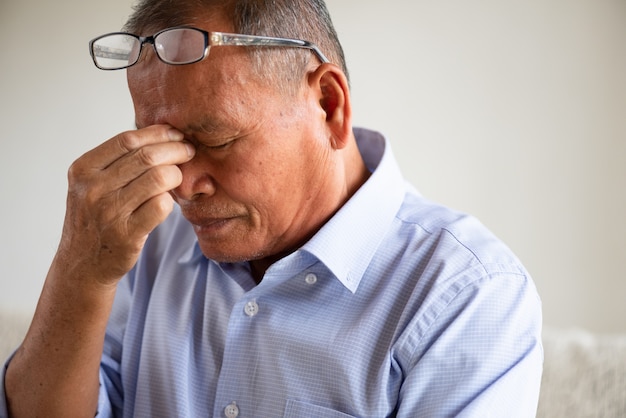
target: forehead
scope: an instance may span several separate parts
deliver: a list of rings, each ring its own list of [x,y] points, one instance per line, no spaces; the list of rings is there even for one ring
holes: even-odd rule
[[[169,123],[181,128],[211,132],[217,131],[223,126],[240,119],[243,113],[264,106],[257,101],[262,98],[255,94],[259,88],[251,88],[249,80],[244,76],[245,66],[223,65],[218,57],[212,56],[203,61],[185,66],[168,66],[155,60],[149,65],[136,65],[134,71],[129,71],[128,84],[134,104],[138,126],[159,123]]]
[[[157,59],[151,46],[145,45],[141,62],[127,70],[128,83],[133,101],[138,125],[144,125],[156,123],[166,123],[185,126],[192,122],[201,125],[203,131],[212,131],[230,121],[250,112],[251,108],[261,108],[265,105],[264,98],[268,99],[272,94],[270,86],[263,82],[255,71],[249,55],[244,48],[223,46],[211,48],[208,55],[203,61],[189,65],[175,66],[162,63]],[[209,31],[233,32],[232,23],[220,8],[199,8],[191,18],[182,19],[177,22]],[[212,114],[211,118],[206,118],[206,113]]]
[[[135,108],[136,123],[140,127],[160,123],[168,123],[184,131],[189,130],[216,134],[226,126],[239,125],[241,121],[249,118],[256,112],[268,107],[271,101],[276,100],[276,93],[272,87],[258,78],[249,57],[240,47],[219,47],[211,49],[209,56],[201,62],[179,66],[168,65],[156,59],[154,51],[146,51],[146,57],[138,64],[127,70],[128,84]]]
[[[192,26],[209,31],[233,31],[233,21],[232,8],[226,6],[221,4],[217,5],[212,2],[203,1],[195,3],[187,2],[179,2],[167,1],[165,6],[153,10],[147,9],[140,19],[133,23],[132,17],[129,21],[129,29],[142,36],[148,36],[166,28],[178,26]]]

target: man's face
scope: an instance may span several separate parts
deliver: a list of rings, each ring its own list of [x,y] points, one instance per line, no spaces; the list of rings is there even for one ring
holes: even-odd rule
[[[331,169],[327,171],[331,149],[324,127],[325,114],[304,80],[300,92],[294,96],[286,96],[253,75],[251,64],[242,47],[218,47],[212,49],[209,57],[199,63],[182,66],[173,66],[162,63],[154,55],[154,51],[144,51],[142,61],[128,70],[129,87],[135,105],[136,123],[139,128],[162,123],[171,125],[184,133],[187,140],[196,146],[196,155],[191,161],[180,166],[184,182],[172,192],[184,215],[194,226],[202,251],[207,257],[220,261],[241,261],[277,257],[295,249],[321,225],[335,202],[325,196],[327,186],[333,182]],[[213,18],[201,29],[231,31],[231,27]]]

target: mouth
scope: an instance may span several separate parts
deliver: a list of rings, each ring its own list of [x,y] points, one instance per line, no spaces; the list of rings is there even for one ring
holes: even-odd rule
[[[210,241],[221,240],[226,239],[237,232],[238,229],[244,228],[249,216],[245,206],[227,202],[221,202],[210,200],[203,200],[191,202],[187,201],[178,202],[182,215],[192,226],[198,238]]]
[[[236,218],[234,217],[227,217],[223,218],[214,218],[204,219],[200,221],[189,221],[191,222],[196,233],[201,233],[205,234],[211,232],[216,232],[221,229],[222,229],[233,220]]]
[[[231,226],[234,221],[241,217],[240,215],[226,214],[221,214],[217,216],[204,213],[199,213],[187,212],[183,210],[183,215],[192,225],[194,230],[198,236],[207,236],[219,234],[219,233],[224,231]]]

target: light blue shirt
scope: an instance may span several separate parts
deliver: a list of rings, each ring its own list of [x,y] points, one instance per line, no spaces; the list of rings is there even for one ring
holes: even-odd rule
[[[177,209],[150,237],[136,266],[120,283],[106,337],[102,367],[98,417],[310,417],[319,418],[374,417],[534,417],[542,369],[541,304],[531,277],[510,250],[473,218],[427,201],[404,181],[387,142],[379,133],[357,129],[358,146],[373,175],[319,232],[299,250],[270,266],[259,286],[252,279],[247,264],[219,264],[203,257],[193,230]]]

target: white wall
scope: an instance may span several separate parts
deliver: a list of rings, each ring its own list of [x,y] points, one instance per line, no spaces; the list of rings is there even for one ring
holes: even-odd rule
[[[389,135],[406,176],[428,197],[478,216],[513,248],[533,274],[543,298],[546,324],[560,326],[580,326],[601,332],[626,332],[626,111],[626,3],[622,0],[483,0],[417,1],[328,0],[350,66],[357,124],[379,129]],[[86,42],[93,36],[120,28],[130,11],[130,0],[88,1],[0,0],[0,73],[2,148],[0,155],[0,189],[3,201],[0,222],[0,307],[32,311],[60,234],[64,209],[67,166],[82,153],[121,130],[132,128],[133,116],[123,72],[109,73],[96,70],[90,62]]]

